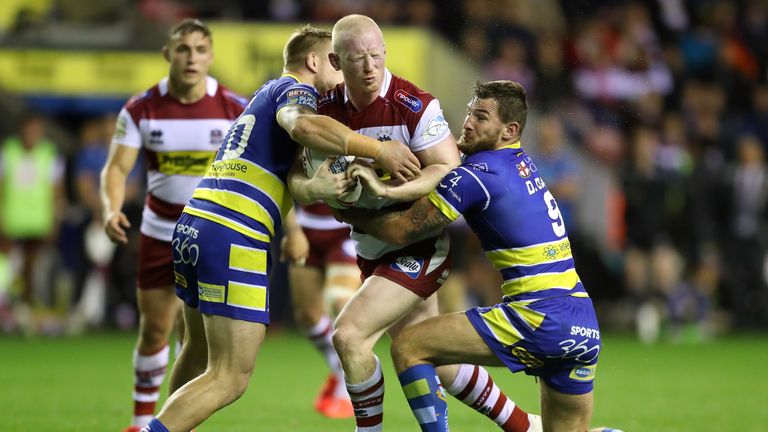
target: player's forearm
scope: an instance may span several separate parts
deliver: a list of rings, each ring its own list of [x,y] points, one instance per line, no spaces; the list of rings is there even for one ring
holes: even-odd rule
[[[120,168],[112,164],[108,164],[101,173],[101,181],[100,194],[102,209],[102,214],[105,221],[109,219],[110,215],[121,210],[125,197],[125,187],[127,178],[127,174],[123,172]]]
[[[436,188],[440,181],[452,168],[449,164],[434,164],[426,167],[422,168],[422,175],[405,183],[395,186],[387,186],[384,197],[390,199],[403,202],[416,200],[428,194]]]
[[[382,145],[378,140],[358,134],[334,119],[323,115],[307,114],[299,114],[289,131],[290,137],[299,143],[312,149],[335,155],[350,155],[377,159],[381,153]]]
[[[288,188],[295,201],[301,204],[310,204],[321,199],[316,192],[311,178],[307,177],[302,170],[294,170],[289,173],[288,180]]]
[[[429,201],[425,196],[410,205],[407,209],[398,210],[359,211],[345,210],[341,212],[345,221],[373,236],[388,243],[399,246],[409,245],[418,241],[438,235],[450,221],[441,214]]]

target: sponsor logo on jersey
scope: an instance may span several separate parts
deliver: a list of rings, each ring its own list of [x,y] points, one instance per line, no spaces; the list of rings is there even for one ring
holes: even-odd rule
[[[525,161],[523,161],[518,164],[516,164],[516,167],[518,171],[519,176],[522,178],[526,178],[530,177],[531,173],[531,171]]]
[[[590,338],[596,339],[600,340],[600,334],[599,330],[594,329],[585,327],[577,326],[571,326],[571,330],[570,334],[573,336],[574,335],[584,336]]]
[[[530,171],[534,173],[537,172],[537,168],[535,164],[532,161],[530,157],[525,157],[524,160],[527,163],[530,170]]]
[[[390,264],[390,268],[394,270],[403,272],[404,273],[414,280],[417,279],[421,271],[424,261],[423,259],[418,259],[411,256],[400,256],[395,259],[395,262]]]
[[[405,91],[400,89],[397,89],[394,95],[396,100],[400,103],[404,105],[410,110],[415,113],[417,113],[421,111],[423,107],[421,100]]]
[[[123,138],[126,136],[127,126],[127,118],[124,116],[119,116],[116,123],[115,136],[117,139]]]
[[[441,135],[448,128],[448,124],[443,115],[439,114],[432,119],[425,130],[422,135],[423,138],[435,137]]]
[[[223,139],[223,131],[220,129],[213,129],[210,133],[210,144],[213,145],[219,146],[221,143]]]
[[[149,134],[149,143],[155,145],[159,145],[163,144],[163,131],[158,129],[154,129],[156,130],[151,130]]]
[[[570,242],[567,240],[558,244],[546,246],[543,250],[544,259],[551,260],[565,258],[571,256],[571,247]]]
[[[473,168],[474,169],[485,172],[489,172],[489,168],[487,164],[488,163],[483,162],[479,163],[471,162],[473,163],[467,163],[466,165]]]
[[[317,109],[317,98],[315,94],[308,89],[302,88],[294,88],[288,90],[286,94],[286,105],[305,105],[310,107],[316,111]]]
[[[170,175],[178,175],[203,176],[208,170],[216,155],[214,152],[204,151],[191,151],[189,152],[170,152],[157,154],[158,164],[158,171],[163,174]]]

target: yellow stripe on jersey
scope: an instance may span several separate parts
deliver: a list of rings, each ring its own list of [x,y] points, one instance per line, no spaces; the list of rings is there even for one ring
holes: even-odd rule
[[[435,191],[433,191],[428,194],[428,198],[431,203],[440,210],[442,214],[449,218],[452,222],[459,218],[459,212],[438,193]]]
[[[266,234],[259,232],[223,216],[187,206],[183,211],[191,215],[206,219],[227,227],[242,234],[252,238],[266,243],[270,242],[270,237]]]
[[[267,266],[267,254],[265,250],[246,247],[234,244],[230,245],[229,268],[231,269],[262,274],[266,274]]]
[[[293,200],[285,184],[277,176],[258,165],[245,159],[234,159],[230,160],[220,160],[213,163],[205,178],[224,179],[231,179],[238,180],[250,185],[259,190],[271,198],[279,210],[282,218],[284,218],[293,205]],[[244,213],[251,218],[255,215]]]
[[[546,315],[542,313],[529,308],[527,302],[510,302],[506,304],[516,312],[519,317],[529,326],[531,330],[535,330],[540,327]]]
[[[494,308],[487,312],[480,315],[489,329],[494,335],[498,341],[507,346],[510,346],[518,342],[523,339],[522,335],[509,320],[501,308]]]
[[[507,145],[503,146],[495,150],[510,149],[520,149],[522,148],[521,143],[519,140],[514,143],[509,145]]]
[[[229,209],[248,216],[262,223],[268,230],[271,236],[275,236],[274,225],[275,225],[271,215],[261,204],[249,198],[237,193],[226,190],[202,188],[198,187],[194,192],[192,198],[197,198],[210,201]]]
[[[505,281],[501,288],[504,295],[510,296],[539,291],[552,288],[558,288],[573,289],[580,280],[575,269],[570,269],[563,272],[555,273],[546,273],[522,277]]]
[[[519,265],[534,265],[557,261],[572,257],[570,242],[567,238],[557,241],[538,244],[520,248],[502,249],[486,252],[486,256],[493,265],[498,270]]]
[[[431,393],[431,391],[428,383],[426,379],[422,378],[403,386],[403,392],[407,399],[411,399],[423,396]]]
[[[225,291],[225,287],[221,285],[210,284],[198,281],[198,287],[199,299],[204,301],[216,303],[224,303]]]
[[[157,152],[156,154],[159,172],[166,175],[176,175],[201,176],[205,175],[214,160],[216,155],[216,151],[177,151],[175,152]]]
[[[262,286],[241,283],[233,281],[229,281],[228,287],[227,304],[256,310],[266,310],[266,298],[267,292],[266,287]]]

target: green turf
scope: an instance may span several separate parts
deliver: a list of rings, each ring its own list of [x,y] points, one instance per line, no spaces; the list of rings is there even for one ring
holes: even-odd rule
[[[768,363],[768,335],[727,337],[707,344],[642,346],[629,337],[609,336],[605,338],[596,385],[596,404],[593,424],[620,427],[627,432],[722,431],[758,432],[768,430],[768,377],[764,369]],[[127,424],[130,414],[130,360],[133,336],[129,334],[100,334],[72,339],[26,339],[4,336],[0,341],[0,431],[119,431]],[[290,332],[272,332],[260,353],[250,388],[242,399],[213,417],[198,432],[275,431],[353,431],[352,420],[327,420],[311,410],[312,401],[324,378],[325,370],[320,358],[305,340]],[[385,363],[387,390],[385,402],[385,429],[391,431],[418,431],[399,388],[387,355],[387,345],[382,343],[378,350]],[[532,378],[498,369],[491,369],[494,378],[508,394],[525,409],[537,411],[537,387]],[[451,404],[450,423],[454,431],[497,431],[491,422],[455,402]]]

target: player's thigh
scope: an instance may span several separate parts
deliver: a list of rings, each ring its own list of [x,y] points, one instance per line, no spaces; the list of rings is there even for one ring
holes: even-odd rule
[[[253,369],[257,354],[266,334],[266,325],[262,323],[240,320],[218,315],[203,315],[206,338],[208,342],[209,356],[209,368],[227,373],[238,374],[250,374]]]
[[[593,410],[593,391],[582,394],[567,394],[559,392],[553,389],[541,379],[540,386],[542,421],[545,430],[549,432],[580,432],[587,431]]]
[[[419,304],[405,316],[391,327],[387,333],[393,338],[397,336],[402,330],[414,324],[436,316],[439,314],[439,302],[436,295],[432,295]]]
[[[184,349],[192,349],[199,352],[207,351],[207,344],[203,316],[197,309],[184,305],[182,314],[185,330]]]
[[[502,366],[503,364],[476,331],[464,312],[458,312],[436,316],[419,322],[405,328],[395,337],[392,349],[396,365],[400,370],[425,361],[438,365],[465,363],[479,364],[493,366]]]
[[[385,278],[377,276],[370,276],[363,284],[346,305],[338,317],[335,325],[337,329],[342,329],[356,332],[363,338],[373,338],[377,340],[383,333],[422,302],[422,298],[405,288]]]

